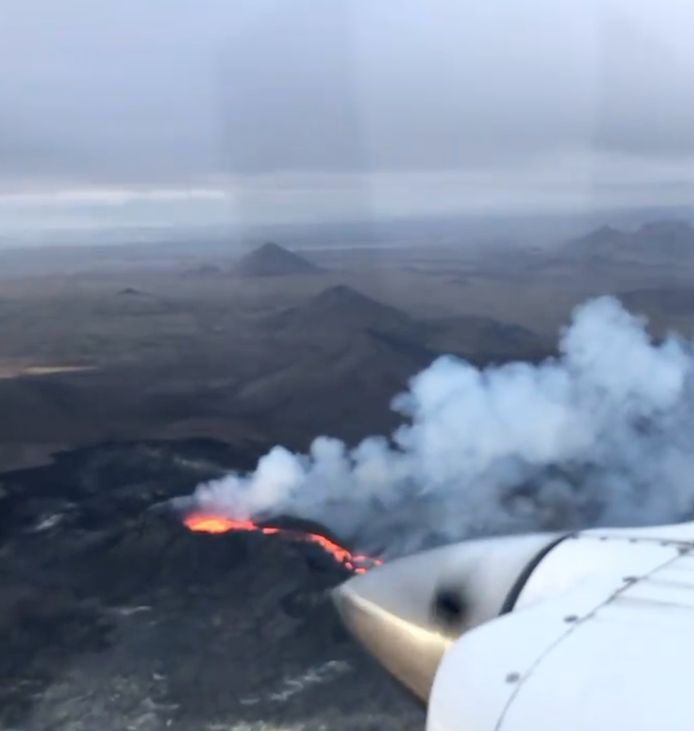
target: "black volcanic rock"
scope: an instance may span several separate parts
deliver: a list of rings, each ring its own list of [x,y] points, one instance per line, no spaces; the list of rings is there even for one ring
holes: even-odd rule
[[[269,242],[247,254],[240,260],[235,271],[242,276],[248,277],[269,276],[279,276],[297,274],[305,274],[314,273],[320,269],[306,259],[274,243]]]
[[[172,510],[152,509],[163,496],[190,491],[198,480],[215,473],[231,454],[208,443],[185,443],[110,445],[63,455],[56,466],[3,475],[4,500],[14,504],[0,542],[0,645],[0,728],[42,731],[50,728],[151,731],[198,731],[216,728],[261,728],[281,726],[337,731],[422,729],[422,710],[381,671],[346,635],[330,602],[329,590],[349,574],[315,544],[256,533],[205,534],[188,531]]]

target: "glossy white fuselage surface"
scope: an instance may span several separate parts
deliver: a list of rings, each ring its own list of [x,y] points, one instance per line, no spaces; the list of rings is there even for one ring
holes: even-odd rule
[[[689,731],[694,728],[690,660],[694,653],[694,524],[658,528],[585,531],[559,543],[536,565],[519,595],[513,611],[467,632],[451,646],[438,669],[431,693],[427,731],[537,731],[545,728],[566,731]]]

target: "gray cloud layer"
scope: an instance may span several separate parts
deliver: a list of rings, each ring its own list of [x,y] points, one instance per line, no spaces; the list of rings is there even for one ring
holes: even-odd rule
[[[6,0],[0,10],[0,185],[5,192],[89,188],[95,186],[201,187],[226,190],[243,209],[262,206],[288,188],[322,191],[325,176],[344,176],[335,186],[361,191],[355,198],[376,207],[383,196],[399,199],[392,206],[405,208],[407,198],[393,190],[395,175],[413,189],[427,190],[427,175],[441,173],[456,186],[452,198],[465,196],[486,180],[490,191],[515,185],[519,193],[528,185],[518,181],[553,178],[553,185],[538,185],[538,201],[565,185],[575,206],[588,187],[598,199],[603,188],[621,187],[618,200],[638,167],[639,201],[662,189],[663,177],[682,199],[694,190],[694,47],[690,42],[694,8],[690,0],[544,0],[523,3],[493,0],[177,0]],[[653,165],[653,181],[643,171]]]

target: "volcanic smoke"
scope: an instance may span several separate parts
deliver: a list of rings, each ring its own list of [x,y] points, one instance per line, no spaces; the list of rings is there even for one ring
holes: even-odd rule
[[[694,394],[692,344],[672,334],[658,344],[650,340],[643,320],[627,312],[617,300],[603,296],[576,308],[569,326],[561,333],[558,356],[536,365],[519,362],[479,369],[463,360],[445,355],[412,379],[408,391],[396,397],[392,406],[405,422],[389,437],[371,436],[352,449],[337,439],[318,436],[307,454],[295,454],[278,445],[261,458],[254,473],[234,473],[199,486],[192,499],[198,513],[243,521],[267,520],[280,515],[292,515],[323,524],[342,539],[369,555],[396,556],[433,544],[482,535],[605,524],[646,524],[684,519],[694,513]]]

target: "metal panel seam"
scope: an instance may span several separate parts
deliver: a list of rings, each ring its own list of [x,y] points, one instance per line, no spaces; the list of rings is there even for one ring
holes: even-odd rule
[[[560,644],[583,624],[590,619],[602,608],[609,604],[625,591],[634,586],[632,581],[620,586],[603,601],[587,614],[569,627],[549,645],[545,649],[532,664],[527,672],[524,672],[509,697],[494,728],[494,731],[502,731],[503,724],[512,705],[526,681],[545,658]],[[692,549],[691,543],[686,554],[679,553],[661,564],[642,576],[639,580],[648,579],[659,571],[687,555]]]

